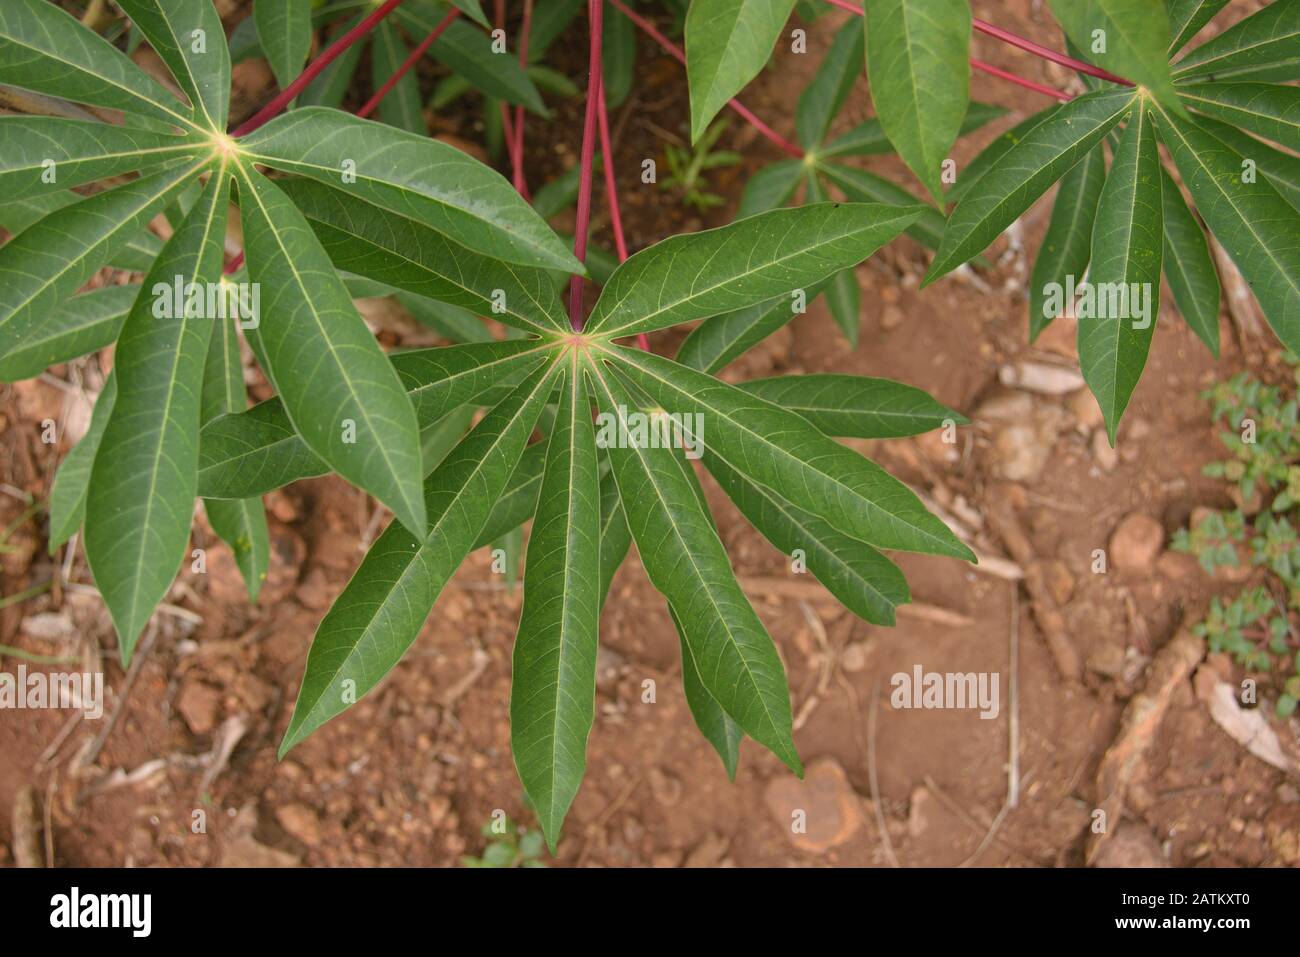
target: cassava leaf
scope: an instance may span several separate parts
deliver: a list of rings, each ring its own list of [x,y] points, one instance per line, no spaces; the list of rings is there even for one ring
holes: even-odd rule
[[[1186,204],[1177,184],[1162,167],[1161,172],[1164,243],[1163,248],[1163,270],[1179,310],[1187,324],[1217,358],[1219,354],[1219,333],[1218,320],[1220,297],[1220,282],[1202,228]]]
[[[747,381],[739,384],[739,388],[770,403],[798,414],[826,435],[869,439],[913,436],[950,424],[968,424],[964,416],[935,400],[923,390],[887,379],[826,373],[789,375]]]
[[[969,100],[971,12],[967,0],[865,0],[866,64],[876,115],[897,152],[936,201],[942,201],[941,169],[966,115]]]
[[[49,551],[52,556],[82,525],[85,517],[86,494],[94,461],[116,397],[116,377],[110,372],[95,403],[87,432],[69,452],[59,467],[52,485],[49,501]]]
[[[526,108],[537,115],[545,117],[551,115],[535,86],[518,62],[518,56],[509,53],[497,54],[492,51],[492,39],[481,30],[461,20],[452,22],[429,48],[429,54],[454,72],[470,81],[474,87],[486,95]],[[446,12],[430,5],[406,4],[397,9],[397,16],[404,21],[413,34],[422,37],[433,31]]]
[[[183,161],[204,150],[203,144],[191,138],[103,123],[59,118],[14,115],[0,117],[0,189],[7,203],[27,197],[81,185],[103,178],[149,169],[163,163]]]
[[[1228,0],[1169,0],[1169,12],[1171,39],[1167,53],[1171,56],[1177,53],[1188,42],[1227,4]]]
[[[150,117],[171,125],[195,129],[190,111],[169,91],[108,42],[48,0],[6,0],[0,7],[0,83],[91,105]]]
[[[1070,40],[1097,66],[1143,87],[1168,108],[1181,114],[1185,112],[1176,96],[1170,74],[1167,52],[1171,36],[1168,12],[1163,2],[1153,3],[1146,0],[1049,0],[1053,14]]]
[[[794,192],[807,167],[802,161],[791,159],[768,164],[747,180],[735,218],[740,219],[785,205]]]
[[[893,147],[877,119],[870,119],[860,124],[816,151],[818,159],[823,160],[839,156],[885,154],[893,151]],[[973,101],[969,104],[958,135],[965,135],[1006,114],[1007,110],[1002,107]]]
[[[1300,150],[1300,90],[1293,86],[1254,82],[1233,82],[1229,83],[1199,83],[1180,87],[1180,96],[1192,108],[1294,150]]]
[[[202,196],[164,248],[144,284],[152,295],[138,297],[119,337],[113,368],[118,390],[87,485],[85,547],[87,560],[117,631],[122,665],[129,664],[135,643],[178,571],[188,542],[195,495],[203,370],[213,319],[188,314],[161,319],[154,315],[157,294],[170,295],[173,281],[184,285],[214,280],[221,270],[229,187],[225,164],[219,164]]]
[[[720,110],[763,69],[794,6],[794,0],[692,0],[685,22],[685,49],[691,120],[691,141],[698,141]]]
[[[261,298],[267,321],[248,331],[266,360],[266,372],[274,384],[295,429],[313,451],[343,477],[361,487],[392,509],[402,524],[420,531],[425,527],[424,503],[420,493],[421,462],[415,414],[398,378],[356,310],[344,286],[303,216],[279,188],[251,168],[240,170],[240,206],[249,275],[261,288]]]
[[[825,296],[832,318],[843,333],[851,349],[856,348],[858,340],[861,311],[861,292],[854,267],[850,267],[831,274],[825,285]],[[815,174],[810,174],[808,178],[807,197],[810,203],[824,202],[828,198]]]
[[[1160,140],[1168,148],[1201,216],[1248,282],[1267,320],[1285,346],[1294,351],[1300,351],[1300,233],[1296,226],[1296,212],[1264,177],[1245,178],[1243,160],[1232,148],[1193,123],[1159,111],[1157,118]]]
[[[597,630],[601,599],[599,588],[600,507],[596,449],[590,403],[576,352],[562,380],[560,404],[548,442],[546,463],[527,552],[523,608],[514,644],[510,712],[512,749],[520,778],[552,850],[585,771],[587,738],[594,718]]]
[[[1135,94],[1128,90],[1105,90],[1086,94],[1056,108],[1040,123],[1030,126],[963,195],[951,215],[939,249],[922,285],[927,285],[978,254],[1055,182],[1087,153],[1120,121],[1133,105]]]
[[[30,332],[19,347],[0,358],[0,381],[15,381],[36,376],[52,365],[85,355],[115,342],[125,319],[141,289],[137,283],[132,285],[103,287],[72,298],[57,308],[35,329]]]
[[[1081,373],[1101,407],[1110,442],[1114,445],[1117,428],[1145,364],[1158,315],[1163,236],[1160,162],[1151,115],[1141,104],[1133,112],[1100,195],[1093,231],[1088,283],[1095,294],[1096,305],[1091,316],[1080,313],[1077,334]],[[1138,316],[1133,299],[1140,294],[1147,304],[1148,315]],[[1107,296],[1112,289],[1121,291],[1119,297]]]
[[[631,544],[631,535],[621,501],[616,478],[606,464],[607,470],[601,479],[600,494],[600,535],[599,556],[600,592],[602,609],[607,598],[614,576],[629,552]]]
[[[227,122],[231,80],[231,60],[221,21],[211,0],[122,0],[119,4],[166,65],[190,101],[194,113],[207,129],[224,132]]]
[[[356,202],[344,190],[297,178],[281,181],[280,185],[306,218],[336,267],[382,283],[494,318],[526,331],[551,334],[569,331],[567,315],[547,272],[504,262],[467,250],[442,234],[406,216]]]
[[[1294,208],[1300,209],[1300,158],[1277,149],[1230,125],[1206,116],[1194,115],[1193,122],[1203,130],[1243,157],[1255,163],[1257,168]]]
[[[1300,73],[1300,3],[1295,0],[1277,0],[1238,22],[1190,52],[1173,66],[1173,75],[1178,81],[1197,76],[1212,76],[1217,80],[1253,78],[1280,81],[1297,78]],[[1272,75],[1261,75],[1262,70],[1269,70]]]
[[[818,171],[843,192],[853,202],[889,204],[900,207],[906,207],[917,202],[917,198],[903,188],[884,178],[864,170],[833,163],[818,164]],[[942,214],[931,206],[921,206],[919,216],[903,231],[910,237],[930,249],[937,249],[942,241],[946,222]]]
[[[301,72],[311,47],[311,0],[257,0],[253,6],[253,15],[261,48],[280,87],[285,89]]]
[[[753,305],[813,284],[838,270],[859,263],[907,227],[921,213],[921,207],[897,207],[874,204],[821,204],[767,212],[712,230],[670,237],[632,256],[616,270],[604,288],[586,327],[591,332],[614,337],[644,332]]]
[[[241,147],[249,158],[275,168],[309,177],[330,186],[341,186],[355,198],[414,220],[483,255],[522,265],[582,272],[581,266],[555,234],[502,176],[451,145],[323,107],[306,107],[280,116],[241,140]]]
[[[405,74],[380,102],[378,109],[380,118],[387,124],[418,134],[424,134],[426,129],[417,77],[413,71]],[[409,54],[398,30],[390,20],[384,20],[377,26],[372,44],[372,87],[377,91],[395,74]]]
[[[1061,180],[1048,228],[1037,254],[1030,283],[1029,341],[1033,342],[1046,326],[1056,318],[1056,310],[1047,305],[1051,286],[1062,290],[1063,307],[1073,301],[1075,289],[1073,284],[1082,280],[1090,258],[1093,226],[1106,173],[1103,147],[1099,144],[1087,153]]]
[[[628,524],[649,579],[678,614],[703,685],[737,724],[794,770],[803,773],[791,736],[792,718],[784,670],[770,636],[737,583],[724,548],[678,454],[664,447],[643,447],[630,442],[607,447]],[[598,403],[605,413],[623,424],[637,403],[608,367],[596,374]]]
[[[859,540],[881,547],[974,559],[972,553],[936,518],[928,512],[910,490],[870,461],[825,436],[800,415],[699,372],[652,354],[615,346],[616,368],[662,408],[686,415],[702,414],[708,430],[700,439],[710,452],[732,467]]]
[[[719,755],[730,780],[734,782],[739,760],[739,747],[744,734],[741,728],[722,708],[705,687],[680,618],[670,604],[669,613],[678,634],[681,653],[683,686],[689,709],[698,728]]]
[[[427,534],[418,538],[394,521],[377,540],[319,626],[308,655],[304,677],[292,717],[279,748],[281,756],[326,721],[340,713],[370,690],[399,660],[418,635],[441,590],[470,551],[526,445],[554,379],[554,364],[539,368],[476,425],[424,483],[430,525]]]
[[[864,36],[863,31],[847,28],[838,31],[813,80],[800,96],[796,111],[796,132],[800,143],[807,150],[816,150],[826,135],[832,122],[850,93],[854,82],[862,68],[864,52]]]

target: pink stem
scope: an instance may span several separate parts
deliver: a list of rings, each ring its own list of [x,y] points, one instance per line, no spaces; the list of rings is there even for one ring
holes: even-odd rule
[[[361,38],[368,34],[403,1],[401,0],[386,0],[386,2],[330,46],[319,56],[286,88],[249,119],[234,130],[230,136],[237,138],[256,130],[278,114],[335,59]]]
[[[607,201],[618,259],[621,264],[628,259],[628,251],[620,213],[606,104],[603,80],[598,95],[598,124],[603,162]],[[643,351],[650,351],[648,336],[644,332],[637,335],[637,344]]]
[[[1066,102],[1072,99],[1072,95],[1018,76],[975,58],[970,58],[971,67],[1042,94],[1054,97],[1062,102]]]
[[[741,116],[762,135],[783,151],[795,158],[801,158],[805,155],[798,146],[782,137],[760,120],[738,100],[733,98],[728,102],[728,106]],[[621,12],[672,56],[684,65],[686,61],[684,52],[660,33],[650,21],[635,13],[619,0],[609,0],[612,6]]]
[[[514,184],[518,192],[528,199],[529,192],[525,176],[523,156],[524,146],[524,106],[517,106],[515,113],[515,132],[512,158],[513,164]],[[533,8],[533,0],[525,0],[519,44],[520,65],[523,70],[528,70],[528,56]]]
[[[603,0],[588,0],[588,14],[590,41],[588,86],[581,147],[579,189],[575,230],[575,257],[585,264],[591,210],[592,172],[594,164],[595,131],[602,77],[601,63]],[[583,312],[583,278],[575,273],[570,281],[569,311],[572,329],[581,332],[585,319]]]
[[[357,112],[358,117],[367,118],[376,110],[382,100],[397,84],[459,15],[460,11],[453,7],[440,23],[422,40],[394,73]]]

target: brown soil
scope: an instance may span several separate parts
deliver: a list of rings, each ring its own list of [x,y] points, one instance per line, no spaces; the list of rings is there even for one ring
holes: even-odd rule
[[[1011,582],[948,559],[902,556],[915,601],[962,616],[963,624],[902,616],[894,629],[867,626],[817,591],[787,595],[770,581],[794,582],[786,563],[708,483],[724,541],[786,663],[799,724],[795,742],[823,788],[800,792],[776,759],[747,741],[734,785],[693,724],[679,686],[677,640],[664,606],[633,555],[617,577],[603,618],[601,676],[586,776],[557,859],[560,865],[889,865],[1080,865],[1095,805],[1094,774],[1152,655],[1217,595],[1237,589],[1170,555],[1137,570],[1092,574],[1092,556],[1129,512],[1149,514],[1171,535],[1197,505],[1229,505],[1223,486],[1199,475],[1218,447],[1200,389],[1245,367],[1275,376],[1275,355],[1243,356],[1224,317],[1225,355],[1217,364],[1175,316],[1167,291],[1151,360],[1123,425],[1112,471],[1094,451],[1091,408],[1076,397],[1033,396],[1032,418],[1054,422],[1042,472],[1010,488],[998,481],[998,425],[975,419],[952,447],[932,437],[861,445],[887,468],[979,526],[997,500],[1010,500],[1039,560],[1050,563],[1071,640],[1089,668],[1080,684],[1059,678],[1026,596]],[[249,607],[231,558],[198,514],[194,545],[207,548],[206,574],[184,571],[168,600],[186,612],[158,614],[155,639],[126,698],[110,625],[97,596],[66,588],[0,611],[0,641],[39,655],[101,656],[116,722],[97,754],[84,758],[106,722],[69,722],[69,712],[0,712],[0,862],[7,862],[11,816],[21,788],[34,788],[49,823],[53,863],[60,865],[453,865],[485,845],[480,830],[496,809],[529,824],[509,750],[510,647],[522,597],[492,574],[485,553],[473,555],[443,594],[414,648],[377,690],[277,763],[274,750],[287,723],[313,630],[375,534],[373,502],[340,480],[324,477],[270,495],[274,566],[259,606]],[[861,345],[851,352],[821,304],[724,373],[727,379],[824,370],[886,376],[916,385],[968,415],[999,393],[998,368],[1021,359],[1059,360],[1073,351],[1064,323],[1027,347],[1024,283],[1051,207],[1041,202],[1021,220],[1017,243],[997,242],[981,286],[954,277],[918,293],[928,253],[904,239],[864,264]],[[1126,817],[1148,855],[1178,865],[1294,865],[1300,862],[1300,808],[1295,787],[1224,734],[1183,681],[1128,794]],[[737,122],[725,144],[746,154],[746,166],[714,174],[711,187],[733,203],[704,221],[634,175],[647,155],[661,158],[665,135],[685,136],[685,92],[680,67],[638,40],[643,56],[633,101],[613,116],[629,241],[635,250],[671,233],[727,221],[745,178],[776,153]],[[0,475],[8,488],[43,496],[66,445],[41,445],[41,420],[67,416],[64,390],[43,379],[8,388],[2,409]],[[995,721],[968,711],[902,711],[889,707],[890,676],[919,664],[929,671],[1000,672],[1003,708]],[[743,99],[778,130],[792,135],[793,92],[802,88],[843,19],[831,13],[810,26],[808,56],[783,53]],[[528,160],[534,188],[575,160],[578,102],[561,104],[553,127],[530,121]],[[3,561],[5,595],[52,576],[40,517],[20,526]],[[973,96],[1009,107],[1011,115],[957,145],[959,170],[997,132],[1043,105],[1034,95],[976,74]],[[1060,41],[1037,2],[976,3],[976,13],[1053,47]],[[1019,807],[1006,810],[1011,643],[1018,647]],[[978,56],[1064,88],[1065,72],[978,37]],[[67,636],[37,640],[20,625],[45,611],[69,616]],[[235,726],[245,728],[224,768],[202,793],[209,757]],[[469,105],[434,129],[473,140],[475,118]],[[263,98],[256,63],[240,69],[247,107]],[[553,57],[580,81],[581,36]],[[838,121],[844,129],[870,114],[863,87]],[[24,506],[10,494],[0,496],[0,525],[17,518]],[[908,183],[902,163],[886,157],[869,168]],[[809,810],[809,835],[791,835],[791,808]],[[680,333],[654,336],[654,350],[671,356]],[[73,581],[90,581],[80,552],[71,564]],[[1000,539],[981,528],[976,541],[1000,554]],[[656,682],[655,703],[642,702],[646,679]],[[198,810],[206,812],[206,833],[191,829]],[[1291,744],[1296,726],[1272,722]],[[829,819],[841,832],[815,841]],[[613,246],[602,218],[597,241]]]

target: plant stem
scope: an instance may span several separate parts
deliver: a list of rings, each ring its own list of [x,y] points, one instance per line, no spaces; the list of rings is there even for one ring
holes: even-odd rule
[[[388,0],[329,47],[319,56],[286,88],[256,113],[233,131],[230,135],[237,138],[256,130],[285,109],[293,99],[335,59],[361,38],[367,35],[400,4],[403,0]]]
[[[1053,97],[1063,102],[1067,102],[1074,98],[1071,94],[1043,85],[1011,73],[980,60],[971,57],[970,62],[972,67],[993,76],[1006,80],[1015,84],[1042,94]]]
[[[602,65],[601,61],[603,0],[588,0],[588,16],[590,39],[588,86],[582,138],[574,254],[579,261],[585,263],[591,208],[592,176],[596,135],[595,131],[602,78]],[[585,320],[583,313],[583,277],[574,274],[570,280],[569,310],[571,325],[575,331],[581,331]]]
[[[515,113],[514,133],[512,157],[514,182],[516,190],[527,199],[530,196],[525,176],[523,159],[524,139],[524,106],[517,106]],[[519,43],[520,67],[526,72],[528,68],[528,55],[533,9],[533,0],[524,0],[524,6]]]
[[[628,260],[628,251],[620,213],[606,104],[606,98],[602,80],[598,95],[598,126],[601,145],[607,201],[618,260],[620,264]],[[648,336],[644,332],[637,335],[637,346],[645,351],[650,351]]]
[[[738,100],[734,98],[728,101],[728,106],[743,118],[762,135],[784,152],[795,158],[803,158],[804,154],[801,148],[782,137],[764,123]],[[664,36],[650,21],[631,10],[620,0],[609,0],[612,6],[626,16],[640,29],[650,37],[662,48],[684,65],[686,61],[684,52]]]
[[[453,7],[444,18],[416,47],[392,75],[356,113],[358,117],[367,118],[376,110],[382,100],[397,84],[459,15],[460,11]]]

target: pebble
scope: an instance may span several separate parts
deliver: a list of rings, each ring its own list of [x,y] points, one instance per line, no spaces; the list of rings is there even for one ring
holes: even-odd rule
[[[1110,542],[1110,561],[1113,567],[1125,572],[1136,573],[1148,573],[1161,552],[1164,542],[1164,530],[1160,523],[1150,516],[1140,512],[1134,512],[1123,518],[1112,534]]]
[[[765,799],[780,828],[796,848],[813,853],[821,853],[850,841],[864,825],[861,802],[838,763],[828,758],[814,761],[807,766],[805,778],[802,782],[792,775],[782,775],[771,780],[766,788]],[[803,811],[804,834],[794,831],[795,819],[793,815],[796,810]]]
[[[285,831],[305,845],[316,846],[321,842],[320,821],[315,811],[304,804],[295,803],[279,806],[275,811],[276,818]]]

